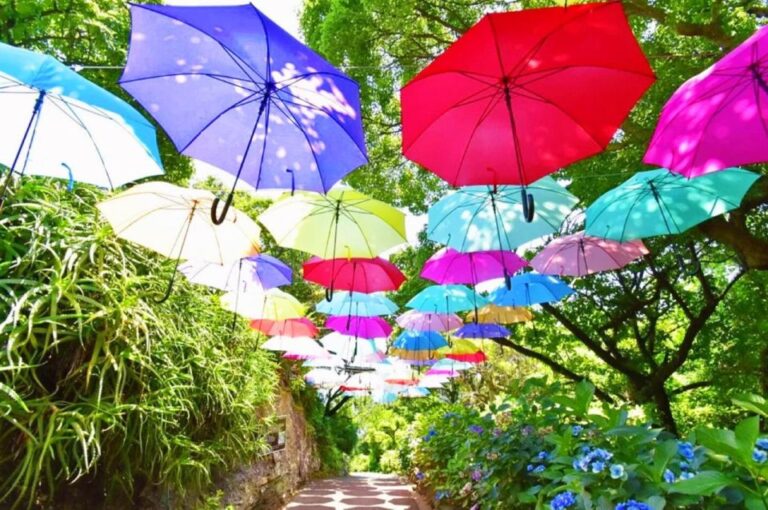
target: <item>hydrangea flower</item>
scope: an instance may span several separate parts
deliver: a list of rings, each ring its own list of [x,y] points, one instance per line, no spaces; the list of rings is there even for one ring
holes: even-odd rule
[[[680,475],[680,480],[687,480],[694,477],[695,475],[695,473],[686,471],[682,471]]]
[[[468,428],[469,431],[479,435],[481,435],[484,431],[483,427],[478,425],[470,425]]]
[[[678,454],[684,458],[689,461],[693,460],[694,456],[694,447],[691,443],[687,442],[678,442]]]
[[[754,461],[761,464],[766,462],[767,459],[768,461],[768,452],[762,449],[758,448],[754,448],[753,452],[752,457]]]
[[[427,434],[423,437],[423,441],[427,442],[438,433],[436,431],[434,428],[435,427],[430,427],[430,428]]]
[[[545,461],[549,459],[550,455],[547,451],[541,451],[536,455],[536,459],[538,460]]]
[[[550,503],[551,510],[563,510],[568,508],[576,504],[576,497],[571,491],[567,491],[556,495]]]
[[[625,473],[625,470],[623,465],[619,464],[613,464],[612,466],[611,464],[609,471],[610,471],[610,475],[612,479],[619,479],[623,477]]]
[[[423,480],[426,476],[424,472],[418,471],[415,475],[416,479],[419,480]]]
[[[593,473],[599,473],[603,471],[605,467],[605,463],[603,461],[597,460],[592,463],[591,469]]]
[[[653,510],[648,504],[636,501],[637,500],[628,500],[628,501],[620,503],[616,505],[615,510]]]
[[[665,482],[670,484],[675,482],[676,481],[676,477],[674,473],[670,469],[666,469],[663,474],[663,478]]]
[[[583,431],[583,427],[579,425],[573,425],[571,429],[572,434],[574,437],[578,437],[582,432]]]
[[[586,472],[591,471],[595,473],[599,473],[604,469],[606,464],[614,455],[610,452],[601,448],[595,448],[586,447],[582,448],[582,455],[573,460],[573,468],[579,470]]]
[[[756,441],[756,446],[761,449],[768,450],[768,438],[761,438]]]
[[[472,480],[476,482],[480,480],[483,476],[483,473],[481,469],[477,468],[476,468],[472,471],[471,476]]]

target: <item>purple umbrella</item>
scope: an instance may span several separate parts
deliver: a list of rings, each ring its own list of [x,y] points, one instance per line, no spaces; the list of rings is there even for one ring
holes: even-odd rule
[[[523,267],[527,266],[527,262],[513,251],[507,251],[497,250],[462,253],[450,248],[443,248],[427,260],[421,273],[422,277],[436,282],[440,284],[475,284],[489,280],[503,277],[508,278]]]
[[[224,218],[231,203],[237,181],[241,179],[256,188],[297,189],[325,192],[351,171],[367,162],[360,111],[359,89],[356,83],[270,20],[252,5],[214,6],[135,5],[131,6],[132,34],[127,64],[120,83],[164,128],[180,152],[207,162],[235,175],[236,179],[220,218],[215,203],[211,213],[216,222]]]
[[[509,330],[503,326],[497,324],[487,323],[471,323],[463,326],[454,333],[454,336],[461,338],[487,339],[496,338],[505,338],[510,336],[511,334]]]
[[[664,107],[657,127],[643,161],[659,165],[690,178],[734,166],[767,161],[768,155],[768,27],[763,27],[746,41],[708,69],[688,80],[676,91]]]
[[[392,327],[383,319],[379,317],[339,316],[331,316],[326,319],[325,327],[346,335],[362,338],[381,338],[388,337],[392,331]]]
[[[397,317],[396,321],[400,328],[417,331],[448,331],[459,328],[463,323],[460,317],[455,314],[445,314],[422,312],[415,310],[409,310]]]

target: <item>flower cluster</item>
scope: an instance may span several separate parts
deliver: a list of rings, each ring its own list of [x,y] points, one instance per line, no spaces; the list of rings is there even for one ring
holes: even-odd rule
[[[768,458],[768,439],[762,438],[756,441],[755,447],[753,451],[752,459],[756,462],[761,464],[765,463]]]
[[[586,472],[600,473],[604,470],[608,461],[613,457],[612,453],[604,449],[585,446],[582,449],[582,454],[573,460],[573,468],[579,470]]]
[[[694,460],[694,447],[691,443],[687,442],[678,442],[678,454],[680,455],[688,461]]]
[[[576,503],[576,498],[574,494],[570,491],[566,491],[555,496],[550,503],[551,510],[563,510],[575,505]]]
[[[571,432],[573,436],[573,437],[577,437],[581,435],[583,428],[581,425],[575,425],[571,427]]]
[[[476,482],[482,479],[483,475],[483,471],[479,468],[476,468],[472,470],[471,475],[472,480]]]
[[[483,427],[478,425],[470,425],[468,428],[469,431],[474,433],[478,435],[481,435],[484,431]]]
[[[684,470],[688,467],[687,463],[681,463],[681,468],[684,468],[678,478],[673,471],[669,469],[666,469],[663,474],[663,480],[667,483],[671,484],[679,480],[686,480],[694,477],[695,475],[693,472]]]
[[[527,465],[527,472],[537,474],[543,472],[546,468],[545,462],[550,459],[550,454],[545,451],[541,451],[532,459],[532,463]]]
[[[628,500],[628,501],[616,504],[615,510],[654,510],[648,504],[640,502],[633,500]]]
[[[434,427],[430,427],[427,433],[423,438],[423,441],[427,442],[438,433]]]

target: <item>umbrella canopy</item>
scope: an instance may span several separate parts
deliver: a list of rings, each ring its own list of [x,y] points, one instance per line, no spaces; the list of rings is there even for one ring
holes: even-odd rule
[[[471,323],[463,326],[452,334],[455,336],[461,338],[473,338],[477,339],[492,338],[505,338],[511,336],[510,330],[500,325],[491,323]]]
[[[305,313],[305,308],[295,297],[279,289],[275,288],[262,292],[227,293],[221,297],[221,304],[225,308],[251,320],[265,319],[275,321],[280,321],[290,319],[297,319],[303,317]]]
[[[360,111],[359,88],[355,82],[290,35],[250,4],[221,6],[131,5],[132,34],[127,62],[119,84],[145,107],[164,129],[180,152],[209,163],[234,175],[256,188],[302,189],[326,192],[345,175],[367,161]]]
[[[306,381],[316,386],[325,387],[336,386],[342,383],[347,379],[347,375],[338,372],[334,370],[318,368],[309,371],[305,376]]]
[[[475,309],[483,306],[487,303],[486,299],[479,295],[471,289],[462,285],[432,285],[422,290],[405,305],[408,307],[423,312],[447,314]]]
[[[16,173],[48,176],[88,183],[112,189],[144,177],[163,173],[154,126],[135,109],[122,100],[84,78],[70,68],[52,57],[0,43],[0,109],[3,113],[3,119],[0,123],[0,163]]]
[[[446,358],[447,358],[474,364],[483,363],[487,360],[487,356],[485,354],[481,349],[477,351],[472,353],[455,353],[449,352],[445,354]]]
[[[314,338],[319,334],[319,330],[311,320],[305,317],[295,318],[279,320],[259,319],[251,321],[250,326],[251,328],[261,332],[268,336],[299,337],[307,337]]]
[[[451,248],[443,248],[427,260],[421,272],[421,277],[432,280],[440,284],[477,284],[489,280],[503,277],[507,278],[528,264],[525,260],[512,251],[484,251],[461,253]]]
[[[320,301],[316,306],[316,310],[321,313],[329,315],[348,315],[366,317],[386,315],[390,315],[396,312],[398,308],[396,304],[384,296],[379,294],[366,294],[355,292],[335,292],[330,301],[326,300]]]
[[[424,388],[441,388],[445,384],[450,381],[450,377],[442,375],[427,375],[419,379],[418,386]]]
[[[557,238],[548,244],[546,248],[539,252],[531,262],[532,267],[540,273],[575,276],[583,276],[599,272],[608,271],[618,269],[649,253],[644,244],[639,239],[622,243],[611,240],[588,236],[583,231],[574,234]]]
[[[264,290],[281,286],[290,285],[292,281],[292,272],[291,268],[278,259],[266,254],[260,254],[244,258],[225,264],[215,264],[203,261],[187,261],[178,268],[187,278],[190,282],[204,285],[226,291],[233,291],[237,289],[247,290],[250,286],[255,286],[259,289]]]
[[[500,306],[493,304],[489,304],[481,308],[476,314],[474,311],[469,313],[468,320],[473,322],[484,323],[490,323],[509,324],[529,321],[533,319],[533,314],[529,309],[520,307],[504,306]]]
[[[459,328],[463,323],[460,317],[455,314],[442,314],[425,312],[421,312],[417,310],[409,310],[397,317],[396,321],[400,328],[417,331],[448,331]]]
[[[548,174],[573,162],[600,152],[605,148],[636,102],[655,79],[653,73],[634,36],[619,1],[537,9],[529,9],[487,15],[405,86],[401,93],[403,116],[403,153],[454,185],[493,184],[529,184]]]
[[[425,331],[419,332],[406,330],[399,334],[392,344],[393,349],[405,351],[435,351],[448,345],[444,338],[439,334],[435,332]]]
[[[353,316],[329,316],[326,321],[325,327],[343,334],[364,338],[373,338],[388,337],[392,331],[392,327],[383,318],[375,316],[373,317]]]
[[[392,348],[389,351],[391,355],[396,357],[409,365],[422,366],[430,366],[443,357],[440,350],[411,350]]]
[[[690,178],[734,166],[768,161],[768,46],[768,27],[761,27],[754,35],[709,68],[685,82],[672,96],[662,109],[661,116],[643,161],[664,167]]]
[[[323,349],[321,345],[311,338],[307,337],[293,337],[275,336],[263,343],[260,347],[267,350],[290,352],[299,355],[320,358],[330,356],[328,352]]]
[[[424,387],[413,386],[409,386],[404,389],[397,394],[400,396],[406,398],[418,398],[425,397],[429,395],[429,390]]]
[[[316,283],[330,289],[353,291],[367,293],[397,290],[405,280],[405,275],[392,263],[380,258],[357,258],[324,260],[317,257],[313,257],[303,265],[304,279]]]
[[[467,362],[459,361],[449,358],[445,358],[438,361],[434,364],[431,367],[426,373],[427,376],[438,376],[455,377],[461,374],[462,371],[472,368],[473,364]]]
[[[442,198],[429,209],[427,232],[428,238],[462,252],[497,250],[512,251],[524,243],[550,234],[558,230],[577,202],[577,198],[548,176],[529,186],[526,192],[535,197],[536,209],[532,222],[526,221],[521,203],[520,187],[514,186],[472,186],[455,191]]]
[[[510,289],[503,285],[491,293],[489,298],[494,304],[502,306],[527,306],[558,301],[574,292],[568,285],[554,276],[531,273],[526,273],[512,278]]]
[[[625,242],[631,240],[661,235],[677,234],[709,219],[739,207],[744,195],[760,176],[746,170],[731,168],[690,180],[664,169],[639,172],[617,187],[600,196],[586,211],[586,235],[593,236]]]
[[[299,193],[282,197],[260,215],[259,220],[270,232],[280,246],[304,251],[325,259],[333,259],[338,256],[372,258],[391,248],[407,242],[405,230],[405,215],[393,207],[351,189],[333,190],[326,195],[314,193]]]
[[[325,349],[339,357],[340,359],[350,361],[359,361],[365,359],[373,360],[374,359],[381,360],[379,355],[386,347],[386,341],[383,339],[371,339],[356,337],[335,332],[327,335],[319,340]]]

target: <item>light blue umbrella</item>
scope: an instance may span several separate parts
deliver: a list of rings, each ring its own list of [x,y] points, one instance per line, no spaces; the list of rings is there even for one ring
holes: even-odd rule
[[[526,221],[521,202],[521,188],[517,186],[471,186],[462,188],[444,197],[431,207],[428,213],[427,235],[429,239],[446,245],[460,252],[499,250],[513,250],[527,242],[550,234],[558,230],[575,205],[579,200],[550,177],[546,177],[526,187],[528,193],[533,196],[536,209],[531,223]]]
[[[553,276],[533,273],[525,273],[511,278],[510,289],[503,285],[492,292],[489,298],[496,306],[527,306],[558,301],[575,291],[561,280]]]
[[[617,187],[600,196],[586,211],[586,233],[591,236],[615,240],[622,242],[661,235],[679,234],[700,223],[739,207],[744,196],[760,175],[736,167],[690,179],[663,169],[639,172]]]
[[[487,304],[487,300],[478,294],[473,290],[463,285],[433,285],[424,289],[411,299],[405,306],[422,312],[426,312],[444,314],[448,314],[477,309]]]
[[[0,124],[0,164],[10,168],[12,173],[42,175],[89,183],[108,188],[115,188],[144,177],[163,173],[154,127],[138,111],[122,100],[86,79],[52,57],[0,43],[0,110],[2,117]]]
[[[413,331],[407,330],[400,333],[397,338],[392,342],[392,349],[407,351],[433,351],[449,345],[441,334],[431,331]]]
[[[321,313],[329,315],[337,315],[367,317],[386,315],[390,315],[394,313],[398,310],[398,306],[393,302],[384,296],[378,293],[366,294],[355,292],[340,292],[336,291],[330,301],[324,300],[317,303],[316,310]]]

